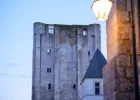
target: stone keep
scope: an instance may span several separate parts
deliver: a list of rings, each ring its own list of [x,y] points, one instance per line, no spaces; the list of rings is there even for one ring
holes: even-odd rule
[[[131,8],[130,4],[131,4],[130,0],[113,0],[114,2],[111,12],[107,21],[107,51],[108,53],[107,58],[108,62],[104,67],[103,71],[104,85],[104,100],[134,100],[134,80],[133,75],[132,56],[132,39],[131,34],[132,36],[131,29],[131,19],[130,15],[132,14],[130,8]],[[139,39],[138,28],[138,24],[134,26],[136,26],[136,30],[137,48],[137,54],[139,54]],[[135,20],[135,21],[139,21],[138,20],[136,17]],[[134,23],[136,24],[138,22]]]
[[[99,24],[81,25],[63,25],[53,24],[53,25],[36,22],[35,24],[34,22],[33,49],[33,68],[32,89],[32,100],[79,100],[80,98],[81,91],[79,87],[80,84],[86,71],[94,52],[97,48],[101,50],[101,37],[100,26]]]

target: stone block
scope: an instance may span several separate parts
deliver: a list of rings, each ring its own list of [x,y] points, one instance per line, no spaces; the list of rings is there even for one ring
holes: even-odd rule
[[[110,81],[114,80],[115,76],[115,68],[112,68],[108,73],[106,73],[103,75],[104,79],[104,84],[108,83],[108,81]]]
[[[130,92],[130,100],[134,100],[135,98],[134,92]]]
[[[115,78],[121,78],[119,77],[124,78],[126,77],[125,72],[125,68],[123,67],[116,67],[115,70]]]
[[[132,70],[131,65],[131,61],[130,57],[132,56],[122,55],[117,55],[112,59],[104,66],[103,71],[103,76],[105,85],[108,81],[115,79],[113,78],[126,78],[126,76],[130,78],[132,75],[133,74],[129,72],[129,74],[125,74],[127,73],[125,72],[132,71],[131,68]],[[124,68],[129,67],[126,69]]]
[[[123,25],[121,25],[120,26],[118,29],[118,34],[117,35],[118,41],[121,40],[127,40],[128,41],[129,40],[130,42],[132,37],[131,30],[130,26],[127,26],[127,27],[125,25],[126,25],[125,23],[124,25],[125,26],[125,27],[124,28]]]
[[[129,92],[115,92],[115,96],[116,100],[130,100],[130,96],[131,97]]]
[[[131,56],[127,55],[118,55],[116,58],[116,66],[118,67],[122,67],[131,66]]]
[[[133,91],[134,90],[133,83],[131,80],[132,79],[120,78],[119,79],[115,79],[116,92],[117,91],[121,91],[126,92]]]
[[[134,100],[134,93],[132,92],[119,92],[115,91],[111,93],[113,94],[112,95],[105,97],[104,100]]]
[[[126,11],[131,11],[131,0],[125,0],[126,2]]]
[[[126,77],[129,78],[133,78],[134,77],[134,73],[132,65],[131,67],[126,67],[125,69]]]
[[[131,54],[132,53],[132,49],[130,43],[131,45],[130,41],[129,43],[123,45],[119,45],[118,52],[118,54]]]
[[[111,85],[107,83],[105,84],[104,85],[104,97],[108,97],[110,93],[109,89],[109,85]]]
[[[108,73],[106,72],[110,72],[110,70],[116,66],[116,63],[114,59],[115,57],[113,59],[109,60],[105,66],[103,68],[103,74]]]
[[[117,11],[117,19],[119,23],[122,22],[130,22],[131,21],[130,18],[130,14],[129,16],[130,12],[128,11]],[[126,0],[121,0],[124,1]]]
[[[41,93],[40,95],[40,99],[42,100],[46,100],[47,99],[46,94],[47,93]],[[49,100],[51,100],[50,98]]]
[[[129,55],[117,55],[107,63],[103,69],[103,73],[104,85],[104,94],[105,100],[127,100],[127,99],[125,96],[123,99],[119,99],[126,95],[128,94],[122,94],[122,92],[127,93],[132,92],[134,90],[133,77],[133,69],[132,71],[133,67],[131,65],[131,56]],[[115,92],[119,93],[121,94],[116,94]]]
[[[109,53],[108,53],[107,58],[108,62],[110,60],[117,55],[118,51],[118,43],[116,41],[118,40],[116,40],[112,43],[113,44],[108,47],[108,52],[111,52]]]
[[[117,4],[117,10],[125,11],[126,2],[125,1],[127,0],[116,0]]]
[[[115,90],[115,81],[111,81],[105,84],[104,85],[104,99],[107,100],[109,99],[110,100],[109,98],[113,97],[112,96],[112,94]],[[111,98],[111,100],[112,100],[112,99]]]

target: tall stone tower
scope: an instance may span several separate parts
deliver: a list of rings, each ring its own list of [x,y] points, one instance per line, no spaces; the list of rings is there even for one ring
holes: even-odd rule
[[[79,85],[86,71],[94,52],[97,48],[101,49],[100,25],[96,24],[84,25],[64,25],[52,24],[54,25],[39,23],[41,22],[35,22],[34,25],[33,49],[33,63],[32,94],[32,100],[79,100],[81,93],[82,95],[81,89]]]

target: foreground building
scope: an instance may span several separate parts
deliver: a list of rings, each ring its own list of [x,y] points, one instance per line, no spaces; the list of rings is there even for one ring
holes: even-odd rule
[[[84,90],[82,84],[84,84],[83,80],[88,68],[90,68],[89,66],[92,61],[93,55],[96,54],[95,51],[100,51],[101,47],[101,36],[100,25],[96,24],[86,25],[64,25],[52,24],[54,25],[39,23],[41,22],[38,22],[34,23],[34,32],[33,53],[33,70],[32,91],[32,100],[82,100],[83,96],[83,92]],[[81,85],[82,80],[83,82]],[[93,84],[94,86],[94,83],[90,83]]]
[[[133,20],[135,24],[136,25],[132,26],[132,17],[130,17],[132,13],[131,10],[131,0],[113,0],[113,5],[110,14],[106,23],[107,37],[107,63],[103,70],[104,82],[104,100],[139,100],[137,99],[139,98],[135,99],[134,78],[134,67],[132,62],[133,56],[132,51],[132,44],[134,47],[134,44],[132,42],[132,27],[136,28],[135,29],[136,42],[137,62],[137,67],[138,65],[137,71],[139,71],[138,76],[139,74],[139,88],[140,86],[140,0],[134,0],[134,20]]]

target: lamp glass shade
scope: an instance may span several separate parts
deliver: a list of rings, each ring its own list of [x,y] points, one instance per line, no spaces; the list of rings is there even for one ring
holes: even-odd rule
[[[110,0],[95,0],[92,6],[92,9],[95,15],[99,21],[104,21],[108,19],[109,14],[113,4],[114,3]]]

